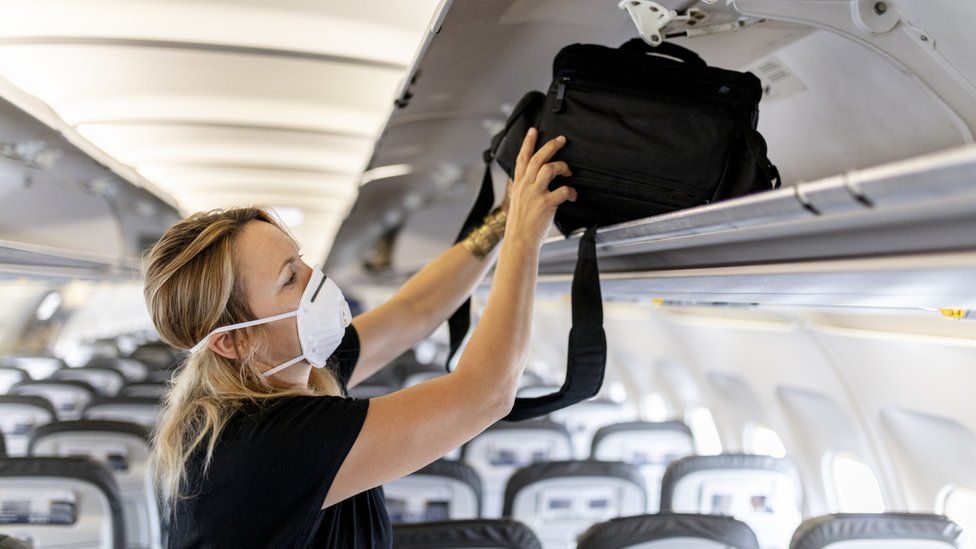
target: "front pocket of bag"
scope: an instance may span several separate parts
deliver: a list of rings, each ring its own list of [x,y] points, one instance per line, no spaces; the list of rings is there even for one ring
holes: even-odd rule
[[[710,197],[720,183],[725,160],[735,127],[733,115],[713,105],[678,100],[672,97],[645,96],[632,89],[624,93],[593,88],[574,82],[564,93],[560,113],[545,108],[540,125],[545,138],[566,135],[568,142],[558,156],[572,168],[586,167],[602,172],[627,175],[627,179],[641,181],[648,177],[675,182],[686,188],[692,197]]]

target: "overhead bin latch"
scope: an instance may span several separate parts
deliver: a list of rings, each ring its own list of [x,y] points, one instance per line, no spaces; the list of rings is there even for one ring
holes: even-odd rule
[[[694,27],[706,21],[710,16],[706,11],[695,8],[690,8],[679,14],[677,10],[669,8],[656,1],[648,0],[621,0],[618,4],[619,8],[627,11],[634,22],[642,39],[647,43],[655,47],[663,42],[662,30],[674,23],[684,23],[686,27]]]

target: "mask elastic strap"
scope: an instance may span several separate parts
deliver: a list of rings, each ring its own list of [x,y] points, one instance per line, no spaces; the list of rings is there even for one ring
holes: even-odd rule
[[[221,333],[271,322],[296,316],[299,310],[295,310],[266,318],[235,324],[218,328],[212,331],[193,347],[188,351],[192,354],[204,347],[212,336]]]
[[[297,363],[305,358],[304,354],[293,359],[275,367],[265,372],[260,375],[261,379],[266,378]]]

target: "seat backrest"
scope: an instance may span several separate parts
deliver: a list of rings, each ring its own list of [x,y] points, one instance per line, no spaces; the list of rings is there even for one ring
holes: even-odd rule
[[[575,458],[584,459],[589,455],[592,440],[596,432],[600,427],[631,420],[636,419],[636,411],[632,408],[621,403],[605,399],[594,399],[583,401],[551,413],[550,417],[553,421],[563,424],[569,431],[573,440]]]
[[[55,421],[57,417],[56,411],[49,401],[43,397],[28,395],[0,395],[0,431],[5,439],[6,454],[10,456],[24,456],[27,454],[30,432],[37,427]]]
[[[148,432],[146,428],[133,423],[103,420],[82,420],[47,424],[36,429],[30,438],[29,451],[31,456],[88,457],[108,467],[117,483],[122,501],[128,544],[133,547],[152,547],[160,545],[160,516],[149,473],[149,453]]]
[[[22,369],[11,366],[0,366],[0,394],[7,394],[10,388],[15,384],[23,381],[27,381],[31,378],[28,373]]]
[[[139,424],[150,429],[154,427],[161,410],[161,405],[158,399],[143,397],[105,397],[93,401],[83,410],[83,418],[88,419],[98,419],[122,421],[127,421]]]
[[[164,396],[169,387],[166,383],[160,383],[138,382],[128,384],[122,387],[117,396],[124,397],[132,397],[151,398],[159,400]]]
[[[504,487],[512,473],[518,468],[537,462],[557,461],[572,459],[573,453],[571,439],[567,430],[561,425],[543,420],[517,422],[500,422],[493,425],[462,447],[462,460],[473,468],[479,475],[483,484],[483,494],[482,517],[495,518],[501,516]]]
[[[85,367],[89,368],[93,367],[114,369],[121,373],[125,378],[126,382],[130,383],[144,381],[150,370],[148,365],[138,360],[129,358],[109,357],[96,357],[89,360]]]
[[[446,460],[438,460],[410,475],[384,485],[384,490],[387,507],[391,520],[395,522],[420,522],[478,518],[480,514],[482,491],[481,481],[476,471],[464,463]]]
[[[660,502],[660,483],[667,466],[676,459],[694,454],[695,450],[692,432],[685,424],[679,421],[653,422],[636,421],[615,424],[599,428],[593,438],[590,453],[590,459],[605,461],[621,461],[638,467],[645,479],[645,486],[648,492],[648,505],[647,512],[657,512]]]
[[[0,533],[31,541],[38,547],[94,547],[106,549],[122,549],[125,545],[125,526],[123,520],[121,500],[116,482],[109,471],[99,463],[85,458],[29,457],[0,459]]]
[[[44,356],[11,356],[3,358],[3,365],[18,368],[27,372],[31,379],[38,380],[45,379],[51,375],[56,370],[66,367],[66,364],[59,358]]]
[[[669,465],[662,480],[660,509],[664,511],[726,515],[735,517],[750,526],[764,548],[786,548],[793,531],[800,522],[800,505],[802,493],[796,469],[788,459],[746,454],[723,454],[708,456],[692,456],[679,459]]]
[[[96,391],[90,384],[81,381],[71,380],[46,379],[21,382],[11,387],[10,394],[31,395],[46,398],[52,405],[56,411],[59,419],[66,420],[79,418],[82,411],[96,396]]]
[[[144,381],[155,383],[168,383],[172,378],[176,370],[168,369],[161,369],[159,370],[151,370],[147,375]]]
[[[960,527],[945,516],[913,513],[841,513],[811,518],[804,521],[797,529],[789,546],[792,549],[948,549],[963,547],[963,533]]]
[[[647,505],[643,479],[636,467],[622,463],[580,460],[533,464],[517,470],[508,481],[505,491],[503,515],[521,521],[533,529],[547,548],[575,547],[577,536],[593,524],[615,517],[642,514]]]
[[[746,524],[731,517],[712,515],[673,513],[664,513],[615,518],[592,526],[580,537],[578,549],[760,549],[755,535]]]
[[[79,368],[64,368],[57,371],[52,374],[48,379],[65,380],[72,380],[81,381],[87,383],[97,391],[99,396],[115,396],[125,383],[125,377],[116,369],[86,366]]]
[[[469,548],[496,549],[542,549],[542,545],[532,531],[525,524],[509,519],[476,519],[418,523],[402,523],[393,525],[393,546],[399,549],[446,549]]]
[[[180,360],[180,353],[164,343],[160,342],[154,342],[141,345],[134,350],[128,357],[140,361],[149,365],[150,367],[159,369],[171,367]]]

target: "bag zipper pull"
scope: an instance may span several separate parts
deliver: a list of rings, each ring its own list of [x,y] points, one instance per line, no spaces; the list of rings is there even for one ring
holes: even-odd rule
[[[556,113],[561,112],[566,88],[571,79],[568,77],[562,77],[557,80],[557,87],[555,101],[552,111]]]

